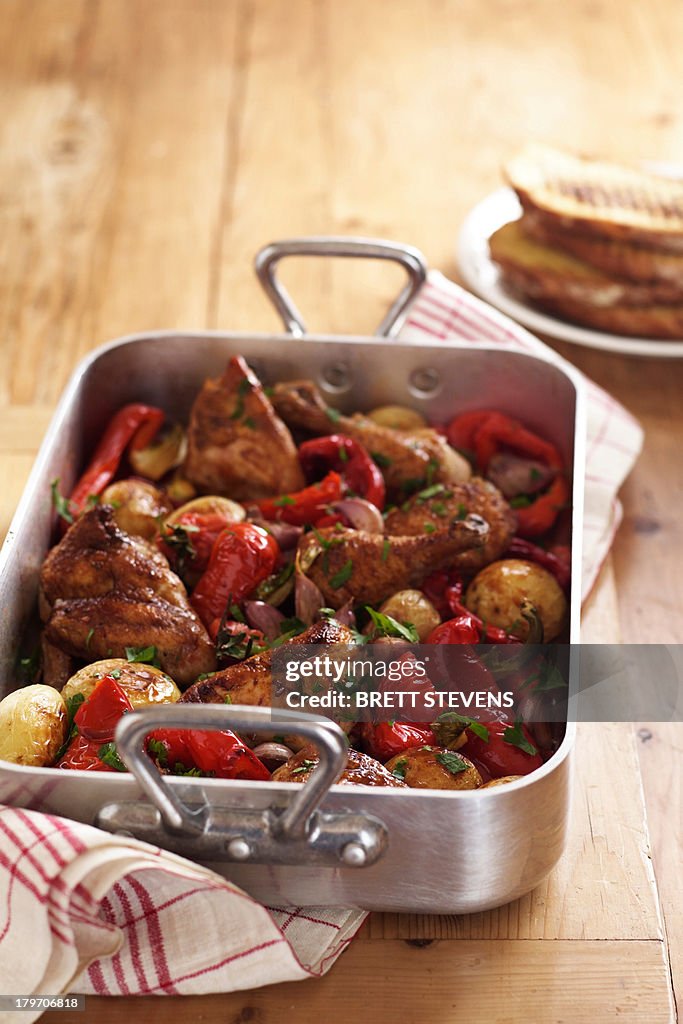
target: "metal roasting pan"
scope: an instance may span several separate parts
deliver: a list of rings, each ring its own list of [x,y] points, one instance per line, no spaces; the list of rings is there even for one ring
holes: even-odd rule
[[[516,783],[479,792],[443,792],[333,785],[345,757],[338,727],[324,719],[292,713],[298,728],[317,742],[322,760],[307,785],[161,777],[140,751],[140,739],[153,724],[262,729],[269,709],[181,705],[146,710],[124,718],[116,738],[132,774],[65,772],[0,763],[0,803],[48,811],[146,839],[213,867],[259,899],[275,905],[339,905],[390,911],[445,913],[477,912],[500,905],[527,893],[545,877],[560,857],[566,839],[574,726],[569,722],[559,749],[541,769]],[[152,332],[118,339],[94,351],[76,369],[55,412],[0,555],[0,696],[17,687],[16,663],[22,636],[35,611],[39,569],[55,533],[48,486],[56,476],[68,492],[111,414],[128,401],[156,403],[177,419],[186,419],[193,399],[206,376],[220,374],[230,354],[242,353],[265,383],[296,377],[315,378],[331,404],[347,412],[387,403],[408,404],[438,422],[466,409],[494,407],[521,418],[558,445],[573,473],[573,584],[570,599],[570,640],[578,641],[580,605],[580,560],[584,443],[583,396],[579,376],[537,357],[476,343],[403,344],[394,339],[409,303],[425,279],[425,263],[417,250],[384,242],[328,238],[295,240],[266,247],[256,258],[257,273],[283,318],[288,333]],[[410,277],[375,337],[307,336],[300,316],[275,275],[278,259],[290,255],[364,256],[397,260]]]

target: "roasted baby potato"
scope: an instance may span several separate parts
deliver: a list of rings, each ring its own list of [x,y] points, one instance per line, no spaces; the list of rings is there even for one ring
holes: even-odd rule
[[[213,514],[222,516],[228,522],[243,522],[246,518],[246,512],[242,505],[225,497],[214,495],[207,495],[195,498],[187,502],[168,515],[165,521],[167,526],[172,526],[180,521],[181,517],[189,513],[208,515]]]
[[[427,421],[419,412],[410,408],[398,405],[384,405],[374,409],[367,414],[369,419],[381,426],[404,431],[409,431],[422,429],[428,426]]]
[[[52,764],[59,750],[65,742],[67,730],[67,708],[63,697],[55,688],[42,684],[34,684],[20,689],[8,695],[0,703],[0,759],[21,765],[48,766]]]
[[[509,776],[505,776],[498,778],[492,779],[484,784],[481,788],[491,788],[513,782],[524,777],[519,775],[513,775]]]
[[[532,562],[518,559],[505,559],[491,563],[479,572],[466,590],[465,603],[469,610],[486,622],[511,632],[523,639],[528,636],[529,624],[522,613],[522,602],[529,602],[535,610],[543,627],[543,641],[548,642],[557,637],[563,628],[567,611],[567,603],[564,593],[554,576],[544,568]]]
[[[72,676],[61,691],[65,701],[80,692],[87,699],[99,681],[106,675],[112,675],[126,693],[134,709],[154,704],[174,702],[180,698],[180,691],[174,681],[159,669],[151,665],[127,661],[122,659],[107,659],[87,665]]]
[[[411,748],[392,758],[385,766],[386,770],[412,788],[452,790],[467,790],[481,788],[483,780],[478,770],[470,760],[462,755],[438,746],[424,746]]]
[[[390,616],[400,622],[412,624],[417,632],[420,642],[424,642],[431,632],[442,621],[439,613],[422,591],[414,589],[404,589],[396,592],[380,606],[380,612]]]
[[[114,518],[118,526],[126,533],[151,540],[158,536],[160,517],[164,517],[172,511],[173,505],[169,497],[160,489],[150,482],[136,478],[130,478],[115,482],[107,487],[102,495],[102,504],[114,507]]]
[[[347,755],[347,767],[338,780],[338,784],[399,787],[404,785],[403,781],[394,775],[372,757],[350,748]],[[307,744],[283,765],[272,774],[273,781],[294,782],[306,782],[319,760],[318,753],[314,746]]]

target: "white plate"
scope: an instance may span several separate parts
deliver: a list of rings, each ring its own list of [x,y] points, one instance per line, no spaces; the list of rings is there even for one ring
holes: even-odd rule
[[[457,243],[457,258],[463,279],[469,288],[487,302],[534,332],[565,341],[602,350],[640,356],[659,357],[683,357],[683,341],[668,341],[617,335],[581,327],[539,311],[522,300],[513,296],[503,285],[499,270],[490,257],[489,238],[498,228],[520,216],[521,207],[513,189],[502,187],[489,195],[472,209],[464,221]]]

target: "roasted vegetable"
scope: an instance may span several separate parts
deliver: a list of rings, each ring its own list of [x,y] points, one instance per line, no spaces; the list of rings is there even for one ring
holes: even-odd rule
[[[68,718],[66,704],[60,693],[52,687],[40,684],[34,684],[9,693],[0,703],[0,759],[21,765],[42,766],[51,765],[57,753],[65,742]]]
[[[428,426],[427,422],[420,412],[407,407],[398,405],[384,405],[371,410],[367,415],[370,420],[381,426],[404,431],[418,430]]]
[[[413,625],[420,643],[425,642],[430,633],[439,625],[441,619],[435,607],[420,590],[412,589],[404,589],[396,592],[381,605],[380,612],[391,617],[401,623]]]
[[[444,748],[427,744],[406,750],[386,763],[386,769],[411,788],[461,790],[476,789],[482,785],[482,777],[472,762],[461,754]]]
[[[159,522],[172,511],[173,506],[171,501],[163,491],[150,482],[135,478],[128,478],[109,485],[102,494],[102,503],[112,506],[114,519],[119,527],[128,534],[152,540],[159,534]]]
[[[172,679],[162,671],[150,664],[120,659],[107,659],[87,665],[70,678],[62,690],[62,696],[68,700],[81,693],[87,699],[104,676],[112,676],[126,694],[132,706],[136,708],[177,701],[180,697],[180,691]],[[131,650],[130,653],[133,658],[136,652]]]
[[[501,628],[524,639],[528,634],[530,626],[522,612],[522,606],[525,601],[533,606],[543,628],[543,641],[548,642],[557,637],[564,626],[567,610],[567,600],[555,577],[538,564],[518,559],[505,559],[493,563],[481,570],[468,587],[465,596],[465,604],[472,612],[485,622]]]
[[[187,445],[185,432],[181,424],[174,424],[156,437],[145,447],[132,449],[129,456],[129,461],[133,470],[138,474],[154,481],[159,481],[171,470],[179,466],[184,461]]]

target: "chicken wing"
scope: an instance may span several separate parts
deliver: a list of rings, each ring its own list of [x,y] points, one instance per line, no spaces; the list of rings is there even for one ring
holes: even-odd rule
[[[480,549],[486,542],[489,530],[485,521],[475,514],[451,519],[446,529],[415,536],[380,535],[357,530],[338,530],[333,527],[303,535],[299,543],[297,556],[300,566],[321,591],[326,605],[337,609],[350,600],[377,606],[396,591],[417,586],[433,571],[453,564],[462,553]]]
[[[214,674],[205,680],[198,681],[183,694],[181,702],[224,703],[230,697],[230,703],[263,706],[271,706],[273,700],[272,649],[251,657]],[[354,638],[351,630],[334,619],[325,619],[315,623],[289,643],[295,644],[318,645],[341,644],[354,644]]]
[[[150,543],[141,538],[128,536],[117,527],[111,506],[98,506],[80,517],[57,546],[50,551],[41,570],[41,614],[46,621],[45,639],[69,655],[87,660],[126,656],[125,648],[155,646],[162,667],[178,684],[188,684],[199,674],[211,671],[215,665],[214,646],[190,604],[183,583],[171,570],[165,557]]]
[[[410,434],[380,425],[360,414],[344,416],[327,406],[319,390],[313,382],[304,380],[276,384],[273,390],[272,401],[277,412],[289,426],[317,434],[343,433],[364,445],[381,467],[389,492],[404,494],[430,482],[461,480],[463,461],[436,431],[426,428]]]
[[[294,443],[288,429],[275,412],[260,383],[241,356],[233,356],[222,378],[207,380],[193,405],[188,431],[188,450],[184,467],[185,476],[202,492],[224,495],[239,501],[255,500],[302,488],[305,483]]]
[[[516,518],[514,512],[496,486],[480,478],[474,478],[466,483],[449,485],[437,484],[423,490],[399,507],[393,509],[386,515],[385,528],[388,533],[396,535],[425,536],[425,532],[442,533],[449,530],[449,524],[453,519],[464,518],[471,513],[481,517],[488,524],[489,532],[482,546],[459,554],[448,564],[464,572],[475,572],[501,556],[507,548],[516,528]]]

